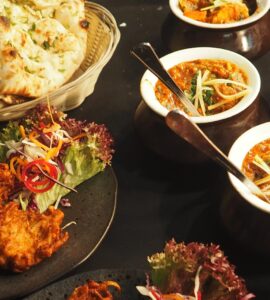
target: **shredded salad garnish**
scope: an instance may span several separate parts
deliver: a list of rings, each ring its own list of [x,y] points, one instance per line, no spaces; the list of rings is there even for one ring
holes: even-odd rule
[[[42,104],[38,106],[31,111],[22,119],[18,121],[10,123],[0,133],[0,160],[3,171],[0,175],[0,186],[1,196],[0,200],[7,201],[12,195],[12,200],[18,201],[23,209],[26,209],[34,199],[40,211],[44,211],[58,200],[61,203],[61,198],[66,195],[69,191],[76,191],[75,187],[85,180],[93,176],[104,169],[106,165],[110,164],[113,152],[112,147],[113,141],[108,131],[104,125],[100,125],[69,119],[65,115],[49,105]],[[70,202],[62,201],[62,206],[70,206]],[[11,193],[15,189],[17,193]]]
[[[203,300],[212,299],[215,294],[215,299],[232,300],[230,299],[241,300],[253,299],[255,296],[247,291],[244,280],[235,274],[235,267],[229,263],[227,259],[217,245],[212,244],[206,245],[199,243],[191,243],[187,244],[181,243],[178,244],[173,240],[167,243],[163,252],[152,255],[148,259],[151,268],[150,279],[147,275],[146,286],[138,286],[137,289],[141,294],[148,297],[153,300]]]

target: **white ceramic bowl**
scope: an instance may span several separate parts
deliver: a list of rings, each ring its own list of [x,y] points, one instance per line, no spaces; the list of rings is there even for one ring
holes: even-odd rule
[[[241,168],[244,159],[249,150],[254,146],[259,143],[266,139],[270,138],[270,122],[268,122],[254,127],[247,131],[238,138],[234,143],[230,150],[228,157],[237,167]],[[248,188],[244,185],[235,177],[229,173],[228,174],[229,178],[232,184],[239,194],[247,201],[252,205],[256,207],[265,212],[270,213],[270,205],[250,192]]]
[[[258,95],[260,90],[261,82],[259,74],[257,70],[251,62],[242,56],[234,52],[218,48],[204,47],[199,47],[197,48],[191,48],[177,51],[169,54],[161,58],[161,61],[166,70],[167,70],[182,62],[195,60],[198,59],[223,59],[234,63],[246,73],[251,91],[248,95],[244,96],[242,100],[229,110],[210,116],[192,117],[192,120],[198,124],[214,122],[223,120],[239,114],[252,104]],[[141,95],[148,106],[155,112],[164,117],[169,113],[168,109],[160,104],[160,103],[156,97],[154,89],[158,80],[156,76],[148,70],[144,74],[141,80],[140,87]]]
[[[270,0],[257,0],[258,9],[252,15],[247,18],[243,20],[231,23],[221,24],[215,24],[203,22],[191,19],[191,18],[184,16],[183,12],[179,6],[179,0],[169,0],[169,4],[171,9],[175,16],[182,20],[183,21],[193,25],[206,28],[219,29],[225,29],[238,27],[246,25],[254,22],[258,20],[264,16],[268,11],[270,8]]]

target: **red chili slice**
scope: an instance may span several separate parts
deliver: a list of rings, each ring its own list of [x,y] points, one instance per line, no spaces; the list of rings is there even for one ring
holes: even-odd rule
[[[34,166],[32,166],[30,170],[27,174],[27,182],[32,184],[35,185],[44,185],[49,182],[48,181],[49,179],[42,174],[40,170],[35,164]],[[35,179],[38,177],[38,178],[42,175],[43,175],[44,179],[43,180],[39,180]],[[43,166],[39,166],[43,169],[44,171],[44,167]],[[49,168],[47,168],[48,173],[50,173],[49,170]]]
[[[54,182],[47,177],[45,176],[35,164],[31,170],[32,173],[34,170],[34,174],[28,175],[28,177],[27,181],[35,186],[39,185],[43,185],[47,183],[48,181],[52,182]],[[45,164],[46,165],[38,163],[39,167],[46,173],[47,170],[47,174],[48,172],[51,178],[57,179],[57,174],[58,176],[57,170],[55,166],[50,164],[45,161],[44,160]],[[40,175],[44,177],[44,179],[42,180],[33,180]]]
[[[49,190],[54,184],[55,183],[51,181],[50,183],[49,181],[47,185],[42,185],[41,188],[37,188],[30,184],[28,183],[30,182],[24,182],[25,186],[31,191],[35,193],[43,193]]]
[[[37,159],[27,164],[23,169],[22,175],[22,179],[26,187],[31,191],[35,193],[42,193],[48,191],[55,183],[54,181],[47,177],[42,173],[38,167],[38,166],[49,176],[54,179],[57,179],[58,174],[57,169],[55,166],[42,159]]]

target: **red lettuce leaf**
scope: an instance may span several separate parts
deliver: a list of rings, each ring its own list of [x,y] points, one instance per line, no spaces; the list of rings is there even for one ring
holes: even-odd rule
[[[219,246],[214,244],[206,245],[199,243],[191,243],[187,244],[181,243],[177,244],[174,240],[170,240],[165,246],[164,252],[155,254],[148,258],[152,271],[151,277],[153,284],[159,288],[163,294],[176,293],[180,293],[186,295],[194,295],[194,281],[198,267],[202,267],[199,277],[200,281],[200,289],[203,300],[237,300],[250,299],[254,297],[253,295],[248,293],[244,280],[235,274],[235,268],[224,255],[223,251],[220,250]]]

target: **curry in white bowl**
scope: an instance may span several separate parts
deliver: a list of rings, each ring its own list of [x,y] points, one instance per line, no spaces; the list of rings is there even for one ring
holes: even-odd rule
[[[231,108],[239,102],[243,97],[249,93],[250,89],[247,83],[247,76],[244,71],[235,64],[229,61],[214,59],[200,59],[181,63],[180,63],[169,69],[169,73],[178,86],[183,90],[187,97],[194,105],[200,114],[203,116],[211,115],[225,111]],[[156,84],[155,91],[156,96],[160,103],[169,110],[178,109],[184,109],[183,105],[173,93],[159,80]]]

